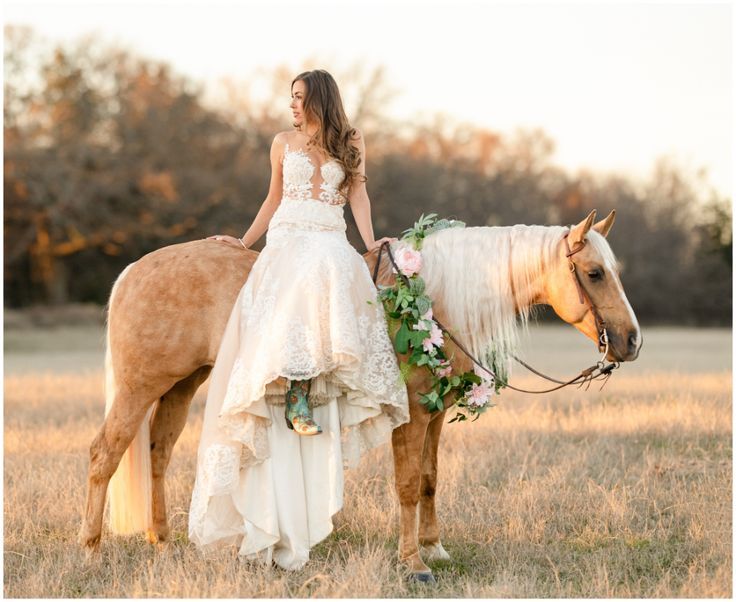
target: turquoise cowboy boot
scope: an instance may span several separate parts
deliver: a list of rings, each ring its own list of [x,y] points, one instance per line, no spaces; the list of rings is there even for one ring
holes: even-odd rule
[[[314,422],[308,403],[308,394],[311,387],[311,379],[305,380],[296,380],[292,381],[285,400],[285,417],[288,428],[295,431],[298,435],[309,436],[319,434],[322,430],[320,426]]]

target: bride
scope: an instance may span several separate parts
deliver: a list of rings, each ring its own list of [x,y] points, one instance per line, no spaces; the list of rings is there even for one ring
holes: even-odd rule
[[[393,238],[374,240],[365,175],[365,145],[360,131],[349,126],[335,79],[323,69],[300,73],[290,85],[294,130],[277,133],[271,146],[271,178],[268,196],[242,239],[219,234],[208,238],[247,249],[267,231],[267,240],[235,302],[211,373],[189,516],[189,537],[202,551],[228,544],[238,546],[238,554],[290,569],[299,569],[308,561],[310,548],[332,532],[332,517],[342,506],[343,468],[355,466],[364,452],[389,440],[393,429],[409,420],[408,396],[390,340],[382,307],[364,259],[347,241],[343,209],[348,202],[368,251]]]

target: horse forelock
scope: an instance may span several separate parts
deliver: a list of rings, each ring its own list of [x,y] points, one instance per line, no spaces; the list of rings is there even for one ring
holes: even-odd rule
[[[562,226],[516,225],[507,227],[482,227],[448,228],[431,234],[424,239],[422,249],[423,265],[421,273],[426,283],[426,290],[435,305],[440,304],[449,322],[448,326],[476,358],[484,362],[491,347],[506,358],[517,348],[519,327],[527,328],[528,320],[534,313],[531,292],[555,257],[557,245],[565,230]],[[510,364],[507,360],[506,367],[510,372]]]
[[[605,267],[609,271],[620,272],[620,264],[614,254],[606,238],[598,232],[591,229],[587,234],[588,244],[597,252]]]

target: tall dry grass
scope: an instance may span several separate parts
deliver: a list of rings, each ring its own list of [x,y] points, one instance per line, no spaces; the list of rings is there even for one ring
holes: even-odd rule
[[[732,423],[730,371],[626,373],[625,366],[601,392],[574,390],[536,397],[504,392],[494,407],[477,422],[444,426],[437,497],[444,545],[453,560],[431,564],[439,583],[433,588],[409,583],[396,563],[398,518],[389,447],[376,450],[346,476],[345,507],[335,518],[334,534],[313,549],[311,560],[303,570],[291,573],[240,562],[232,549],[204,558],[187,539],[187,515],[206,388],[198,392],[185,430],[176,448],[166,483],[173,540],[153,547],[140,536],[112,537],[105,531],[100,559],[88,566],[75,540],[84,503],[88,448],[103,419],[102,371],[60,373],[27,371],[8,374],[5,379],[4,592],[7,597],[705,597],[732,596]],[[520,386],[538,387],[538,382],[517,376]],[[680,333],[671,344],[683,344]]]

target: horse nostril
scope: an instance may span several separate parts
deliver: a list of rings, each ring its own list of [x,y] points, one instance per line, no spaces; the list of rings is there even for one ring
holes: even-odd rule
[[[631,331],[629,334],[627,341],[628,341],[628,345],[630,349],[634,349],[637,347],[638,341],[638,335],[637,331]]]

